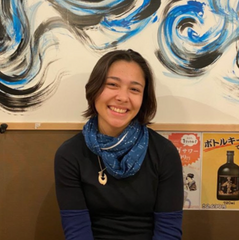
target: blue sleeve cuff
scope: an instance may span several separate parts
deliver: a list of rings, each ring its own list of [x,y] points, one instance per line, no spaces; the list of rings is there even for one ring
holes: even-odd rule
[[[92,231],[91,227],[91,223],[89,213],[87,209],[83,210],[60,210],[62,225],[65,237],[65,240],[80,240],[78,239],[85,240],[94,240]]]
[[[183,211],[177,211],[175,212],[155,212],[154,215],[154,233],[153,240],[181,240],[182,234],[182,223]]]

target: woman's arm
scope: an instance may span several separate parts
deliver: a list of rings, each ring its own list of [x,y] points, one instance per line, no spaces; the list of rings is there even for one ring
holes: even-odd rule
[[[158,186],[157,199],[155,206],[154,221],[154,235],[153,240],[180,240],[182,235],[183,197],[183,174],[181,160],[178,152],[175,146],[170,142],[164,152],[162,161],[160,165],[159,184]]]
[[[81,187],[79,166],[77,161],[77,157],[74,153],[74,150],[69,146],[63,144],[56,153],[55,158],[55,180],[56,194],[61,216],[62,226],[64,231],[65,239],[68,240],[94,240],[91,228],[91,223],[89,213],[86,206],[83,192]]]
[[[183,211],[178,211],[174,212],[160,212],[154,213],[154,233],[153,240],[180,240],[182,236],[182,232],[181,228],[182,224],[182,219]]]
[[[84,209],[86,210],[62,210],[60,211],[62,223],[62,225],[65,237],[66,240],[93,240],[93,236],[91,228],[91,223],[88,210]]]

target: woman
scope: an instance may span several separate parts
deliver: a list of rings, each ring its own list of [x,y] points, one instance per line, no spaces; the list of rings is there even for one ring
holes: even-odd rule
[[[146,127],[156,114],[156,102],[152,72],[146,60],[137,52],[130,50],[117,50],[108,53],[99,60],[94,68],[86,85],[86,97],[88,101],[88,108],[83,115],[89,119],[85,125],[82,132],[65,142],[58,150],[55,157],[55,168],[56,190],[62,221],[65,236],[67,240],[108,240],[172,240],[181,239],[182,210],[183,202],[183,187],[182,166],[178,152],[172,143],[151,129]]]

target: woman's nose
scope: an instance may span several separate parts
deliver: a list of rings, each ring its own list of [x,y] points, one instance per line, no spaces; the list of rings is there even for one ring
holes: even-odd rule
[[[126,102],[127,102],[129,98],[128,91],[125,89],[121,89],[117,92],[116,99],[117,101]]]

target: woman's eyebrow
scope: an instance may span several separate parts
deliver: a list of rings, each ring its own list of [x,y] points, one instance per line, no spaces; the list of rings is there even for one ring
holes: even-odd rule
[[[113,76],[107,76],[106,79],[110,78],[116,80],[120,81],[121,79],[117,77]]]
[[[131,84],[137,85],[142,87],[143,88],[145,87],[140,83],[136,81],[131,81]]]
[[[143,88],[145,87],[140,83],[136,81],[131,81],[130,83],[134,85],[138,85],[142,87]],[[117,77],[113,76],[108,76],[106,79],[110,78],[111,79],[119,81],[121,81],[121,79]]]

